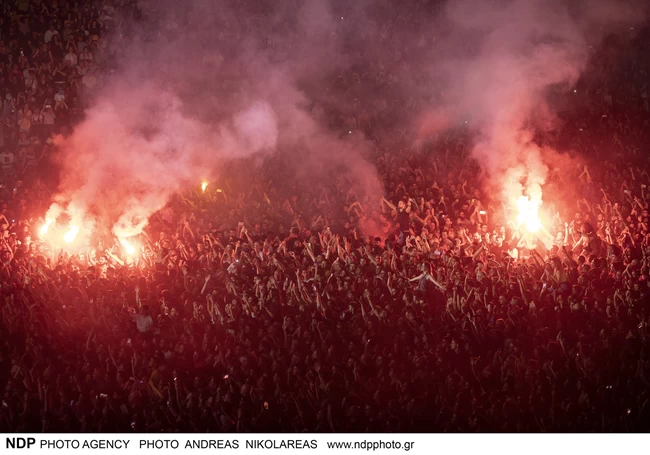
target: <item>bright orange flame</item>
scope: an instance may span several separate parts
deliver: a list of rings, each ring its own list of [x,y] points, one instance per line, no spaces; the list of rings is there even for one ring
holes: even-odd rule
[[[77,226],[71,225],[69,230],[68,231],[64,236],[64,241],[67,243],[72,243],[75,239],[79,231],[79,229]]]
[[[518,213],[517,218],[517,222],[518,226],[525,226],[528,231],[533,233],[539,231],[542,226],[541,220],[539,218],[538,214],[540,206],[540,202],[532,201],[527,197],[522,195],[519,198],[516,205]]]
[[[132,256],[135,252],[136,251],[134,247],[124,238],[121,238],[119,241],[125,249],[128,254]]]
[[[54,221],[55,220],[50,219],[46,219],[46,221],[40,230],[40,236],[45,236],[47,233],[50,226]]]
[[[202,192],[206,192],[205,191],[208,185],[208,182],[207,181],[203,181],[201,185]]]

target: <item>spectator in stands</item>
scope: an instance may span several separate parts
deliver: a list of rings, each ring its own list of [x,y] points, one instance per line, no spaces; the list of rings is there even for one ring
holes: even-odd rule
[[[352,184],[340,175],[304,186],[284,173],[293,164],[282,154],[268,158],[263,168],[243,160],[224,169],[225,178],[203,191],[176,197],[154,217],[139,240],[143,250],[131,261],[110,234],[72,253],[58,251],[38,235],[55,186],[48,177],[52,133],[81,112],[78,100],[98,86],[106,69],[93,54],[109,35],[104,30],[129,2],[102,2],[101,12],[64,2],[5,2],[0,25],[3,100],[0,136],[0,161],[4,179],[0,187],[0,431],[645,431],[649,414],[648,296],[650,292],[649,163],[642,151],[647,143],[647,99],[640,97],[647,77],[628,67],[624,79],[583,81],[605,101],[582,100],[580,119],[566,119],[556,141],[588,163],[552,172],[544,189],[559,193],[575,181],[581,197],[563,197],[567,211],[546,203],[542,209],[552,241],[549,249],[502,214],[496,202],[480,190],[480,170],[468,157],[464,132],[415,147],[393,120],[413,108],[413,101],[398,97],[391,107],[393,81],[416,75],[418,68],[386,65],[367,56],[368,74],[341,73],[334,82],[355,105],[321,102],[315,111],[326,123],[365,128],[376,147],[369,157],[380,173],[386,194],[379,207],[356,195]],[[24,48],[24,64],[10,27],[37,33],[37,39]],[[583,124],[597,125],[601,151],[581,141]],[[401,2],[386,2],[390,15],[416,29],[418,22],[401,16]],[[621,114],[611,107],[618,96],[629,109]],[[30,11],[26,21],[14,13]]]

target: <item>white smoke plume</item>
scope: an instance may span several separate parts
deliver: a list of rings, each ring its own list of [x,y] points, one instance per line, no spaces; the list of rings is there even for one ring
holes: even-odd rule
[[[320,76],[320,68],[331,63],[338,47],[335,21],[326,2],[311,0],[296,8],[277,5],[275,14],[259,17],[245,10],[245,6],[229,8],[225,2],[190,1],[181,5],[174,2],[141,2],[147,19],[140,23],[131,18],[118,18],[118,24],[111,38],[115,44],[106,52],[113,56],[117,67],[96,92],[89,95],[90,105],[83,120],[67,137],[56,137],[61,174],[61,186],[55,201],[71,216],[75,225],[86,226],[88,232],[97,224],[108,225],[114,235],[121,238],[140,234],[153,213],[164,207],[172,195],[218,173],[220,163],[274,152],[279,147],[303,147],[312,161],[330,157],[332,148],[341,149],[344,145],[309,115],[309,102],[298,85],[305,80]],[[368,169],[375,184],[371,191],[376,194],[379,187],[373,169]],[[358,160],[353,150],[347,150],[350,161]]]
[[[512,206],[522,194],[538,204],[542,203],[542,190],[548,171],[547,155],[534,140],[534,133],[552,131],[558,124],[548,96],[551,92],[570,93],[586,67],[593,51],[607,33],[627,30],[646,16],[641,2],[604,0],[570,2],[558,0],[504,0],[494,1],[461,0],[447,3],[445,14],[447,33],[431,57],[436,63],[436,74],[442,74],[443,105],[428,114],[427,119],[433,129],[465,122],[479,134],[472,151],[486,173],[490,186],[501,193],[500,200]]]
[[[635,0],[458,0],[405,6],[391,11],[383,1],[342,2],[319,0],[300,2],[235,2],[199,0],[180,2],[141,1],[145,18],[116,17],[110,46],[101,57],[114,62],[117,69],[88,98],[90,106],[84,119],[69,136],[57,138],[62,175],[60,191],[55,200],[82,226],[91,226],[98,219],[120,237],[138,234],[146,225],[150,216],[168,202],[171,195],[219,171],[220,163],[290,148],[304,150],[295,154],[313,168],[344,166],[362,194],[378,196],[384,191],[373,166],[359,154],[364,142],[342,141],[310,111],[314,102],[352,103],[345,90],[336,95],[327,81],[358,67],[362,73],[367,60],[392,74],[356,74],[348,87],[374,98],[374,106],[390,111],[394,97],[418,98],[437,90],[426,108],[397,115],[400,124],[414,121],[425,110],[437,129],[463,121],[479,133],[472,152],[508,203],[524,193],[540,203],[547,170],[543,152],[533,139],[535,132],[553,130],[556,120],[547,98],[549,91],[566,92],[575,84],[588,62],[591,50],[608,33],[636,23],[647,16]],[[422,15],[422,26],[414,33],[412,15]]]

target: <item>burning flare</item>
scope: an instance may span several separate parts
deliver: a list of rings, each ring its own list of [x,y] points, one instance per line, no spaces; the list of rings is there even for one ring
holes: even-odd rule
[[[68,231],[64,236],[64,241],[67,243],[72,243],[75,239],[79,231],[79,229],[77,226],[71,225],[69,230]]]
[[[203,181],[201,185],[201,188],[202,192],[206,192],[205,191],[208,185],[208,182],[207,181]]]
[[[40,231],[40,235],[41,237],[46,235],[48,231],[50,226],[54,221],[53,219],[46,219],[45,223],[44,224],[41,228]]]
[[[534,233],[539,231],[542,226],[541,220],[539,218],[538,214],[541,202],[537,201],[532,201],[529,197],[522,195],[517,201],[516,205],[518,213],[517,218],[517,226],[524,226],[530,232]]]
[[[127,239],[123,238],[120,238],[119,241],[122,245],[129,256],[131,256],[135,254],[136,249],[129,243]]]

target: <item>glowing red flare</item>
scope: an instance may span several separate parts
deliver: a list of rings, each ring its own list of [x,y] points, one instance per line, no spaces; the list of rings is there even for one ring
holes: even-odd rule
[[[126,254],[132,255],[134,254],[136,250],[125,238],[122,238],[119,240],[122,245],[126,251],[128,253]]]
[[[40,236],[45,236],[47,233],[51,224],[55,221],[51,219],[47,219],[43,226],[41,227],[40,232]]]
[[[540,230],[542,226],[541,220],[539,218],[538,214],[541,203],[537,201],[532,201],[527,197],[522,195],[519,198],[516,205],[518,213],[517,218],[518,227],[523,225],[529,232],[536,232]]]
[[[68,231],[64,236],[64,241],[67,243],[72,243],[75,239],[79,231],[79,229],[77,226],[71,225],[69,230]]]

